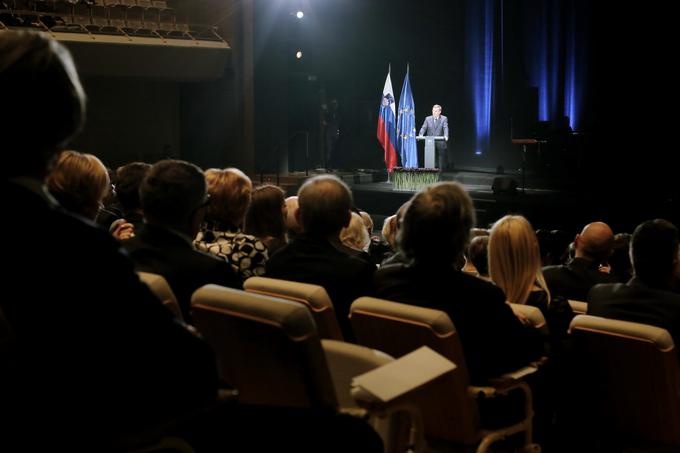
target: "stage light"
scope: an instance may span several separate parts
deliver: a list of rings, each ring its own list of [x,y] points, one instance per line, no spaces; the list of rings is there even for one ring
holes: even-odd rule
[[[301,59],[303,55],[302,51],[298,50],[295,55],[297,59]]]
[[[304,12],[302,11],[297,11],[296,16],[298,19],[302,19],[304,16]]]

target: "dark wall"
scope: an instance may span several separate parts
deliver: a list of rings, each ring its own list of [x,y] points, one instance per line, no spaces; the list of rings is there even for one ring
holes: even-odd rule
[[[106,43],[106,36],[99,37],[100,41],[64,42],[72,51],[88,96],[88,116],[84,131],[70,146],[74,148],[96,154],[109,166],[114,167],[133,160],[152,162],[165,158],[179,158],[193,162],[202,167],[236,166],[252,172],[253,160],[252,150],[246,147],[244,114],[245,106],[244,88],[243,12],[236,2],[201,1],[194,4],[191,11],[197,19],[218,25],[220,34],[230,43],[231,49],[212,49],[208,47],[149,46]]]
[[[125,163],[138,160],[151,162],[168,157],[176,158],[180,156],[180,111],[179,84],[174,82],[119,78],[85,78],[83,82],[88,98],[88,112],[86,125],[83,131],[70,146],[75,149],[94,154],[101,158],[106,165],[114,168]]]

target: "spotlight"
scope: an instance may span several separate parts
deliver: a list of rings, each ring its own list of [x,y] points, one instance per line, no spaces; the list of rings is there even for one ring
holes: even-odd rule
[[[298,19],[302,19],[304,16],[304,12],[302,11],[297,11],[296,16]]]
[[[301,59],[303,55],[302,51],[298,50],[295,55],[297,59]]]

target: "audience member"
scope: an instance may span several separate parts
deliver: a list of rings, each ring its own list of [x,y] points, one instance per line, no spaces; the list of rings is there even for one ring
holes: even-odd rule
[[[262,276],[265,272],[265,264],[269,256],[266,245],[254,236],[243,233],[242,228],[251,198],[252,182],[241,170],[234,168],[226,169],[210,169],[205,171],[209,194],[211,198],[205,218],[205,222],[194,243],[197,249],[225,259],[239,276],[242,281],[252,276]]]
[[[51,194],[56,198],[60,205],[72,213],[80,215],[90,220],[94,221],[110,188],[109,176],[105,166],[97,157],[91,154],[85,154],[69,150],[61,153],[46,180],[47,187]]]
[[[610,227],[602,222],[594,222],[585,226],[580,234],[577,234],[574,240],[574,257],[566,264],[562,265],[548,266],[542,270],[551,293],[570,299],[585,301],[590,288],[598,283],[614,283],[619,281],[616,276],[600,271],[600,265],[608,259],[612,251],[614,236]]]
[[[139,271],[156,273],[165,277],[177,298],[184,319],[191,323],[190,300],[194,291],[204,285],[210,283],[238,288],[242,287],[242,283],[225,259],[195,249],[192,244],[192,240],[197,234],[204,219],[206,209],[210,200],[205,177],[200,168],[187,162],[176,160],[163,160],[153,165],[140,185],[140,198],[146,222],[134,237],[122,242]]]
[[[286,203],[286,219],[285,223],[286,229],[287,242],[291,240],[296,235],[300,233],[301,227],[297,221],[295,217],[295,213],[298,207],[298,199],[297,195],[287,197],[285,201]]]
[[[375,268],[371,263],[346,253],[342,248],[339,237],[341,229],[349,225],[351,219],[352,195],[347,185],[335,176],[324,175],[311,178],[304,183],[298,193],[299,206],[296,216],[302,228],[302,232],[270,258],[266,265],[267,275],[271,277],[320,285],[326,289],[333,303],[340,326],[346,339],[352,339],[353,335],[348,319],[350,305],[357,297],[373,294],[372,278]]]
[[[612,248],[612,252],[607,261],[609,269],[609,274],[615,277],[617,281],[622,283],[627,282],[633,277],[633,270],[629,251],[630,247],[630,242],[632,235],[628,233],[619,233],[614,236],[614,240]]]
[[[489,235],[482,235],[475,237],[471,240],[467,250],[467,259],[472,263],[478,274],[478,277],[485,279],[490,280],[488,268],[488,251]]]
[[[450,317],[459,333],[471,380],[475,384],[484,384],[488,378],[519,368],[540,357],[543,352],[543,339],[535,329],[524,326],[511,310],[502,291],[491,283],[456,270],[453,265],[457,257],[461,255],[475,221],[475,211],[470,197],[458,183],[442,182],[425,188],[413,197],[404,213],[398,236],[399,248],[411,264],[394,264],[382,266],[375,274],[376,294],[382,298],[445,311]]]
[[[45,35],[22,31],[0,32],[0,86],[12,88],[3,91],[3,104],[9,107],[0,109],[0,124],[12,133],[2,135],[4,144],[9,150],[3,170],[3,206],[13,213],[12,236],[18,230],[28,238],[44,238],[49,231],[49,241],[7,241],[3,256],[8,263],[5,279],[6,296],[0,302],[0,311],[11,334],[3,349],[0,397],[4,419],[0,450],[45,451],[64,448],[70,451],[113,451],[126,440],[185,415],[215,401],[217,388],[216,368],[211,349],[172,316],[134,273],[131,263],[110,235],[93,224],[64,210],[43,186],[50,167],[67,142],[80,130],[85,118],[85,96],[69,52],[59,42]],[[50,115],[36,114],[39,105],[49,106]]]
[[[370,244],[370,237],[366,228],[366,225],[361,215],[352,211],[350,224],[342,229],[340,233],[340,240],[344,246],[352,250],[350,254],[358,255],[360,252],[368,258],[367,253],[366,253]]]
[[[532,226],[523,216],[515,215],[507,215],[500,219],[493,225],[489,238],[488,254],[489,272],[492,281],[504,292],[508,302],[519,304],[526,304],[539,308],[545,317],[554,346],[566,336],[568,327],[574,315],[573,311],[565,298],[561,297],[551,297],[551,293],[546,284],[542,271],[538,240]]]
[[[403,217],[410,202],[410,200],[402,204],[395,215],[385,219],[385,224],[383,227],[383,235],[392,248],[393,253],[386,257],[380,264],[383,265],[401,263],[407,263],[408,259],[399,248],[397,242],[397,238],[401,225]]]
[[[262,185],[253,189],[251,202],[246,213],[245,224],[245,233],[254,236],[266,245],[270,256],[286,244],[286,233],[285,220],[287,216],[287,205],[285,201],[285,193],[280,187],[273,185]]]
[[[657,219],[643,222],[635,230],[630,241],[630,254],[635,275],[628,283],[600,284],[593,287],[588,294],[588,314],[610,318],[636,322],[657,326],[668,330],[676,344],[680,344],[680,250],[678,229],[667,220]]]
[[[143,221],[143,212],[139,195],[139,188],[144,178],[150,169],[152,165],[142,162],[133,162],[122,166],[116,170],[116,192],[119,205],[122,212],[122,217],[108,227],[114,236],[119,239],[128,239],[134,236],[135,229],[141,228]]]

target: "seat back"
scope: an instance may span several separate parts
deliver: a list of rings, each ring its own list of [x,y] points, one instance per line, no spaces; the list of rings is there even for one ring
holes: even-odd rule
[[[137,272],[140,280],[147,284],[151,290],[159,299],[178,319],[183,320],[183,317],[177,300],[173,292],[166,279],[161,275],[153,273],[143,272]]]
[[[568,302],[572,309],[574,313],[579,314],[586,314],[588,306],[587,302],[577,300],[569,299]]]
[[[322,286],[310,284],[263,277],[251,277],[245,281],[244,286],[245,291],[283,298],[304,304],[310,311],[316,323],[319,336],[325,339],[343,340],[343,338],[332,302],[326,291]]]
[[[548,335],[548,327],[545,318],[539,308],[530,305],[510,303],[509,304],[515,315],[519,315],[524,318],[528,320],[530,324],[544,334]]]
[[[192,299],[192,311],[195,325],[216,351],[221,378],[239,391],[239,401],[249,404],[256,404],[301,407],[338,406],[327,363],[314,322],[308,309],[300,304],[286,300],[213,285],[207,285],[194,292]]]
[[[421,406],[426,435],[465,444],[473,444],[479,440],[479,419],[476,403],[468,393],[469,378],[459,337],[448,315],[442,311],[368,297],[361,297],[351,305],[350,318],[358,343],[373,348],[383,351],[397,358],[413,351],[422,346],[427,346],[456,364],[457,368],[452,374],[449,393],[437,395],[436,399],[430,399]]]
[[[680,445],[680,369],[677,350],[668,330],[644,324],[609,319],[587,315],[578,315],[572,320],[569,331],[575,342],[578,366],[584,381],[587,377],[588,394],[594,407],[590,409],[612,421],[613,429],[620,435],[650,441]]]

